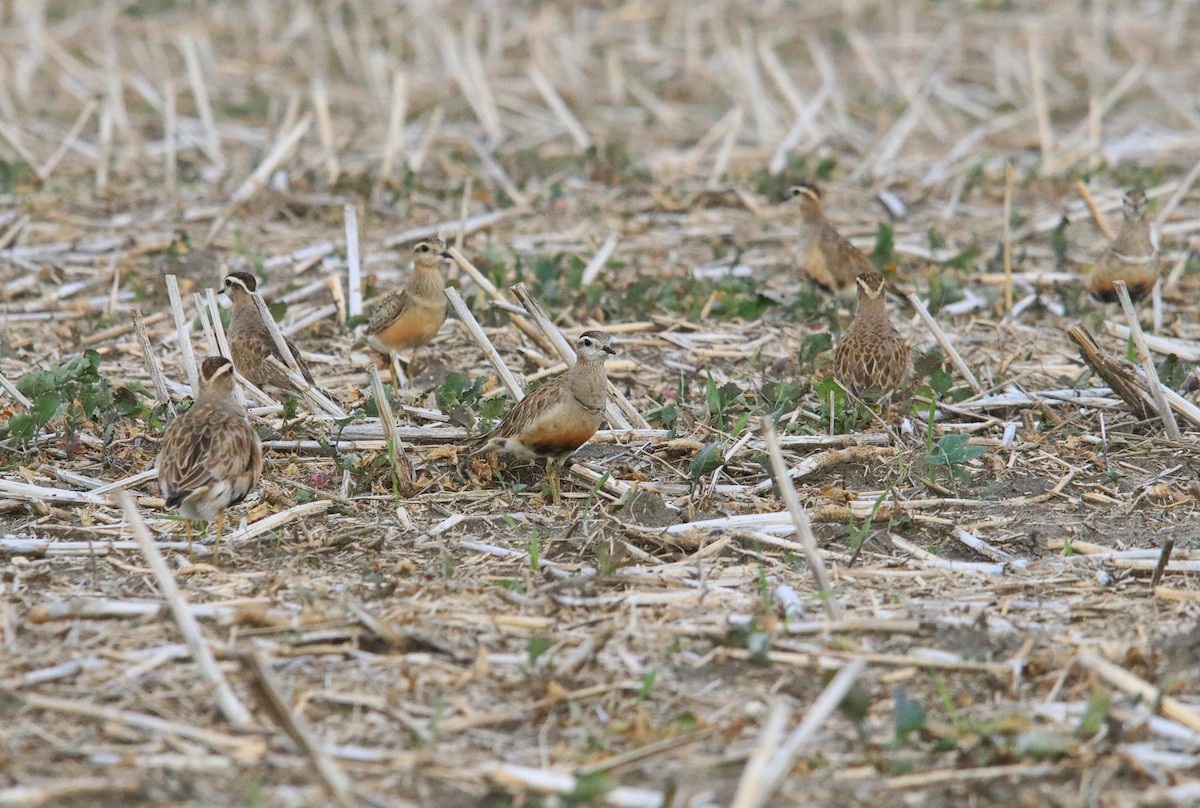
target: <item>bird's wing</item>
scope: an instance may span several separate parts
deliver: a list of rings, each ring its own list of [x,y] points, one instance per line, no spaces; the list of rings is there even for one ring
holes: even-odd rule
[[[257,436],[245,419],[216,409],[205,408],[199,411],[193,410],[181,417],[168,428],[159,456],[158,464],[160,489],[166,499],[179,501],[190,493],[222,480],[248,478],[247,489],[253,484],[262,469],[261,449]]]
[[[561,384],[547,383],[532,392],[515,405],[494,430],[478,438],[477,442],[481,444],[488,450],[510,438],[518,435],[534,423],[546,412],[557,403],[564,389]]]
[[[410,297],[404,288],[393,292],[384,298],[371,315],[365,331],[366,335],[374,335],[383,330],[403,314],[410,304]]]

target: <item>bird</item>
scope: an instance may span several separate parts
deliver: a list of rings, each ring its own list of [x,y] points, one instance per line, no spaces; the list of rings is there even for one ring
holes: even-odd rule
[[[259,437],[251,426],[246,410],[233,397],[233,364],[224,356],[206,356],[201,365],[199,390],[192,407],[168,426],[156,463],[160,491],[168,507],[176,508],[185,519],[189,556],[192,548],[192,521],[216,522],[214,560],[218,557],[225,510],[241,502],[258,481],[262,470],[262,452]]]
[[[365,342],[390,357],[399,351],[413,350],[405,370],[410,379],[415,351],[434,338],[445,321],[447,312],[447,300],[444,293],[445,281],[441,271],[442,260],[452,258],[443,241],[436,237],[416,242],[412,250],[414,271],[402,287],[388,294],[373,311],[364,334]]]
[[[287,369],[288,364],[279,350],[253,298],[258,283],[251,273],[239,271],[228,274],[224,279],[222,291],[232,301],[233,310],[229,326],[226,333],[233,364],[238,372],[257,387],[298,398],[303,396],[303,390],[288,377],[286,373],[268,360],[273,356]],[[299,351],[291,341],[283,338],[294,359],[301,375],[308,384],[317,387],[312,375]]]
[[[1123,280],[1126,284],[1131,300],[1136,301],[1146,297],[1158,279],[1158,248],[1152,237],[1150,224],[1146,219],[1146,198],[1144,192],[1134,189],[1123,196],[1123,222],[1115,238],[1096,261],[1086,279],[1086,287],[1093,297],[1104,302],[1114,302],[1119,299],[1113,285],[1116,280]]]
[[[549,381],[519,401],[494,430],[476,439],[481,446],[472,455],[501,451],[528,458],[546,458],[546,475],[555,505],[561,501],[560,472],[567,459],[594,435],[604,421],[608,395],[604,363],[607,356],[615,354],[610,335],[600,330],[589,330],[579,336],[576,345],[576,363],[565,373]]]
[[[884,277],[878,272],[873,270],[858,275],[856,279],[858,305],[854,318],[834,350],[834,375],[839,382],[857,397],[867,401],[878,401],[892,396],[905,386],[912,373],[910,347],[889,320],[884,295]]]
[[[801,257],[800,271],[814,283],[839,297],[848,297],[855,289],[855,281],[858,276],[873,269],[871,263],[861,251],[842,236],[824,214],[821,190],[816,185],[809,183],[801,183],[790,188],[789,194],[799,205],[801,219],[800,238],[797,249]]]

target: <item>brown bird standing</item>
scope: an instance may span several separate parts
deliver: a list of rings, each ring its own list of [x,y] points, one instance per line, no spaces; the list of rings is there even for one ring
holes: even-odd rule
[[[277,347],[252,296],[258,286],[255,277],[247,272],[233,272],[226,276],[222,290],[232,301],[233,309],[227,336],[234,366],[241,375],[261,389],[277,391],[285,395],[300,398],[304,393],[283,371],[267,360],[272,356],[286,368],[287,364]],[[312,375],[295,344],[284,338],[303,378],[311,385],[316,386]]]
[[[225,357],[207,356],[201,366],[199,391],[192,407],[168,426],[156,463],[160,490],[168,507],[176,507],[187,522],[185,527],[190,553],[192,540],[192,520],[216,521],[214,560],[218,557],[225,509],[242,501],[259,479],[262,467],[261,445],[258,436],[251,426],[245,409],[233,398],[233,365]]]
[[[1158,278],[1158,251],[1152,239],[1150,223],[1146,219],[1146,196],[1141,190],[1132,190],[1123,196],[1123,222],[1115,238],[1095,263],[1086,280],[1086,288],[1096,298],[1107,303],[1119,300],[1113,285],[1118,280],[1125,281],[1131,300],[1136,301],[1145,297],[1152,289]]]
[[[434,338],[445,321],[447,312],[447,300],[444,293],[445,281],[441,271],[442,261],[451,257],[441,239],[432,238],[417,242],[413,248],[414,271],[403,286],[387,295],[374,310],[365,331],[365,342],[390,357],[401,351],[412,350],[405,373],[410,377],[416,351]]]
[[[525,457],[546,458],[546,472],[555,504],[560,502],[560,472],[567,459],[594,435],[604,421],[604,413],[607,403],[607,380],[604,365],[607,356],[615,353],[610,336],[602,331],[592,330],[579,335],[576,348],[576,364],[565,373],[546,383],[521,400],[494,430],[476,440],[484,445],[473,454],[494,451],[503,451]]]
[[[865,255],[838,232],[832,223],[825,217],[821,192],[817,186],[809,183],[802,183],[790,188],[790,197],[798,202],[801,218],[800,237],[797,248],[801,256],[801,272],[819,286],[842,297],[848,296],[855,288],[855,279],[862,273],[872,271],[873,267]]]
[[[912,372],[909,346],[889,320],[884,295],[884,277],[878,272],[874,270],[860,274],[856,279],[858,304],[854,319],[834,350],[834,374],[838,381],[855,395],[867,401],[879,401],[901,391],[906,384]]]

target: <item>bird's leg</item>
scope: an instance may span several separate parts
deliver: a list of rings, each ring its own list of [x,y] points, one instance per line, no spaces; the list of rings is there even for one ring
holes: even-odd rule
[[[193,560],[193,527],[191,519],[185,519],[185,534],[188,547],[188,553],[189,561]]]
[[[553,503],[557,506],[561,501],[560,474],[563,458],[559,457],[552,457],[547,460],[546,473],[547,481],[550,486]]]
[[[414,348],[405,367],[408,384],[413,385],[415,377],[414,374],[414,367],[416,363],[416,359],[419,348]]]
[[[407,380],[408,376],[407,367],[402,374],[400,368],[400,359],[398,355],[393,354],[391,357],[391,366],[392,378],[394,389],[398,392],[400,389],[407,388]]]
[[[218,512],[213,555],[214,564],[219,563],[219,550],[225,514],[224,508]]]

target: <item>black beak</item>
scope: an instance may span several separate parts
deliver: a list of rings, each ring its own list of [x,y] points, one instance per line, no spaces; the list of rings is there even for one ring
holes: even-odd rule
[[[603,347],[604,352],[611,355],[616,355],[616,350],[612,347],[608,345]]]

